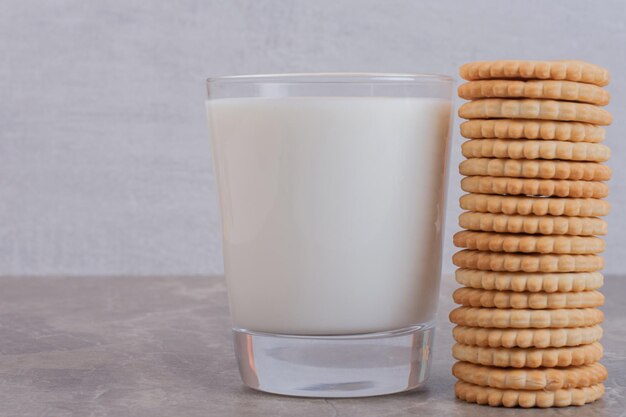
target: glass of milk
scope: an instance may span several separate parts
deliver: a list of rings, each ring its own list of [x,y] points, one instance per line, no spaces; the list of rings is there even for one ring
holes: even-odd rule
[[[344,73],[216,77],[208,80],[208,119],[222,217],[225,270],[237,361],[243,382],[254,389],[279,394],[313,397],[362,397],[412,390],[425,382],[431,361],[434,324],[439,287],[453,79],[443,75]]]

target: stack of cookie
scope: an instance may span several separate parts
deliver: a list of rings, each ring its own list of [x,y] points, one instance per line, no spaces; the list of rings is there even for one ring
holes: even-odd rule
[[[609,83],[608,71],[597,66],[579,61],[534,62],[528,61],[472,62],[461,67],[461,77],[469,81],[458,88],[460,97],[471,101],[460,107],[459,116],[468,120],[461,125],[461,134],[468,139],[461,147],[466,160],[461,163],[462,189],[468,193],[460,198],[461,207],[466,210],[460,217],[460,225],[464,230],[454,236],[454,245],[464,249],[453,256],[457,280],[463,287],[454,292],[454,301],[462,306],[450,312],[450,321],[455,322],[453,356],[460,361],[453,366],[453,373],[459,380],[455,387],[456,395],[463,400],[495,406],[542,407],[580,405],[596,400],[603,395],[607,371],[598,361],[604,352],[600,344],[603,296],[598,290],[603,283],[601,254],[606,243],[596,236],[607,234],[607,224],[599,217],[608,214],[607,184],[612,171],[603,163],[610,157],[610,149],[601,143],[606,133],[601,126],[611,124],[611,115],[601,107],[609,103],[609,94],[602,87]]]

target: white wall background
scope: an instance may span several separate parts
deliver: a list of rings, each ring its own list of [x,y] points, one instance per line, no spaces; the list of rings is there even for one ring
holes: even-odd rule
[[[196,0],[166,1],[3,0],[0,4],[0,275],[49,274],[220,274],[222,267],[216,198],[204,112],[204,78],[210,75],[279,72],[344,71],[430,72],[456,75],[458,66],[467,61],[508,58],[533,59],[583,59],[608,67],[613,74],[611,111],[616,121],[609,129],[607,144],[613,148],[611,192],[612,209],[606,273],[625,272],[621,259],[626,253],[626,163],[626,2],[622,0],[595,2],[584,0],[556,1],[533,0],[361,1],[354,0],[292,1],[218,1]],[[451,235],[457,229],[460,147],[457,119],[455,123],[449,194],[445,271],[451,271]]]

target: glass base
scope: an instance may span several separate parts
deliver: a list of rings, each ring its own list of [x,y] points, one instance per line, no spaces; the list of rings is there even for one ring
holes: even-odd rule
[[[363,397],[396,393],[414,389],[423,385],[428,376],[431,359],[431,350],[434,333],[433,322],[422,325],[386,332],[340,336],[294,336],[256,332],[243,329],[233,329],[235,349],[241,377],[244,383],[254,389],[277,394],[307,397]]]

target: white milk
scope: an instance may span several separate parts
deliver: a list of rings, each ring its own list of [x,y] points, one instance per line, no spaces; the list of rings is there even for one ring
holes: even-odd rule
[[[217,99],[207,103],[223,220],[225,268],[233,327],[275,333],[316,335],[348,334],[394,330],[434,320],[439,286],[450,101],[419,98],[320,97],[288,98]]]

